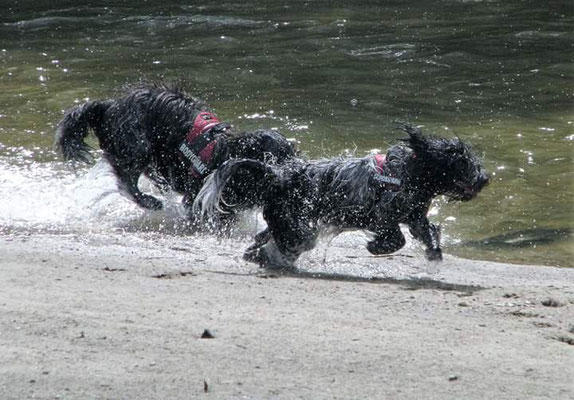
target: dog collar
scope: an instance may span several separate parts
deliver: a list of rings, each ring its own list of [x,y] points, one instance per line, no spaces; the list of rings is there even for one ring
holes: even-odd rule
[[[185,140],[180,144],[179,149],[183,155],[191,164],[191,173],[197,177],[204,177],[210,173],[212,168],[209,165],[212,159],[214,147],[217,143],[212,130],[216,125],[220,124],[220,120],[211,112],[200,112],[195,118],[192,128],[188,133]]]
[[[386,164],[386,156],[379,154],[374,155],[375,171],[377,172],[375,175],[375,179],[381,182],[386,185],[396,186],[397,188],[401,186],[402,181],[398,178],[394,177],[392,173]]]

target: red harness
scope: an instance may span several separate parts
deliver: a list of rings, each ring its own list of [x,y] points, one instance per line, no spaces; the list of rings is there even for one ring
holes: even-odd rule
[[[374,157],[376,174],[375,177],[377,180],[382,182],[392,190],[398,190],[402,183],[400,179],[393,176],[394,175],[389,169],[386,165],[386,159],[385,155],[380,154],[376,154]]]
[[[180,144],[179,149],[185,158],[191,162],[191,171],[194,176],[199,177],[205,177],[211,172],[212,168],[210,165],[212,159],[214,147],[216,146],[217,141],[211,131],[214,126],[219,125],[220,121],[212,112],[200,112],[195,118],[192,129],[188,133],[185,140]]]

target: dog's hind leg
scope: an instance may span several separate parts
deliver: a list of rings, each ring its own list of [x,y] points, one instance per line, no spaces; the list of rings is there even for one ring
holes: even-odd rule
[[[94,131],[97,136],[105,157],[113,168],[118,179],[120,190],[140,206],[147,209],[155,210],[163,208],[162,202],[154,197],[141,192],[138,187],[139,177],[148,170],[153,155],[152,150],[152,145],[146,137],[146,130],[140,124],[136,115],[128,112],[117,118],[112,128],[103,127]]]
[[[295,269],[295,262],[303,252],[310,250],[314,247],[318,236],[318,230],[315,223],[311,223],[309,220],[303,221],[296,217],[294,218],[283,218],[279,220],[267,220],[270,227],[256,235],[256,242],[248,248],[243,257],[247,261],[257,263],[266,268],[280,270],[291,270]]]
[[[392,253],[402,248],[406,243],[405,238],[398,225],[392,227],[388,227],[383,230],[378,230],[374,239],[367,244],[367,248],[369,252],[375,255],[386,254]]]
[[[136,170],[130,169],[123,169],[115,168],[119,182],[120,190],[137,203],[141,207],[152,210],[158,210],[163,208],[162,202],[153,196],[142,193],[138,187],[138,181],[143,170],[137,169]]]
[[[269,268],[294,269],[294,264],[301,254],[314,248],[318,237],[319,229],[318,219],[314,206],[317,193],[317,186],[310,178],[303,174],[295,174],[279,184],[267,194],[268,201],[263,208],[263,215],[268,227],[269,233],[263,232],[259,237],[262,241],[267,239],[267,243],[259,248],[258,257],[261,264]]]
[[[269,226],[269,237],[265,234],[261,236],[261,239],[268,239],[266,243],[254,250],[255,254],[255,262],[259,262],[262,266],[272,269],[285,269],[287,270],[295,268],[295,262],[301,254],[314,248],[318,237],[318,230],[316,221],[304,217],[304,215],[294,215],[291,213],[281,218],[272,220],[266,219]]]

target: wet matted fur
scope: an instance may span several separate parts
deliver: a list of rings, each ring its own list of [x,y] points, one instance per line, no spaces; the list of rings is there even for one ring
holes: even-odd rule
[[[123,192],[142,207],[149,209],[163,208],[161,201],[140,191],[137,184],[141,174],[145,174],[160,187],[168,186],[173,190],[184,195],[184,206],[190,207],[203,182],[206,175],[230,158],[244,158],[267,162],[281,163],[295,156],[294,146],[275,130],[259,130],[252,132],[239,132],[229,125],[219,122],[204,102],[190,96],[176,85],[147,84],[130,90],[125,96],[109,100],[90,101],[66,111],[57,128],[55,144],[66,160],[91,161],[90,149],[83,139],[92,131],[97,137],[104,156],[112,165]],[[202,145],[209,146],[209,160],[204,163],[205,170],[199,172],[193,169],[193,154],[181,145],[200,122],[201,134],[209,135]],[[213,120],[213,124],[206,124],[212,121],[198,121],[199,116]]]
[[[442,260],[439,227],[429,222],[427,214],[433,198],[442,194],[452,200],[467,201],[473,199],[489,181],[480,159],[474,154],[469,145],[460,140],[424,136],[419,128],[406,124],[400,124],[409,137],[389,149],[386,156],[377,155],[360,158],[339,158],[309,162],[298,160],[274,167],[254,160],[231,160],[223,164],[206,182],[196,199],[194,211],[214,220],[222,212],[255,205],[262,206],[267,229],[256,235],[255,242],[244,255],[245,259],[271,268],[293,268],[295,262],[302,253],[314,247],[321,226],[333,226],[342,230],[352,229],[370,231],[375,237],[366,245],[371,254],[385,254],[395,252],[404,246],[405,239],[399,225],[406,224],[412,235],[426,246],[426,257],[430,260]]]

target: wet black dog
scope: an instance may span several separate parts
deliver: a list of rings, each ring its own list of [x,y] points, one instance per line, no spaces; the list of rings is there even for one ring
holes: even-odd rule
[[[91,130],[98,139],[105,158],[110,162],[118,178],[122,191],[142,207],[149,209],[162,209],[162,202],[150,195],[142,193],[138,188],[138,181],[142,172],[160,187],[168,187],[184,195],[184,206],[191,206],[207,175],[229,158],[244,158],[273,163],[281,163],[296,156],[294,148],[278,131],[262,130],[247,133],[234,130],[229,124],[221,123],[205,103],[186,94],[182,89],[161,84],[152,84],[133,89],[125,96],[117,99],[100,101],[91,101],[67,111],[56,129],[56,146],[67,160],[91,161],[90,148],[84,140]]]
[[[432,138],[424,136],[419,128],[402,123],[401,127],[410,136],[400,144],[389,149],[386,156],[378,155],[352,159],[336,159],[311,162],[294,161],[282,166],[270,166],[254,160],[231,160],[223,164],[206,182],[196,199],[194,210],[212,218],[223,212],[239,207],[257,204],[263,207],[263,216],[268,225],[266,230],[256,235],[255,242],[244,255],[245,259],[272,268],[292,268],[296,259],[304,252],[313,248],[321,226],[330,225],[342,230],[351,229],[365,230],[374,234],[374,239],[366,245],[371,254],[385,254],[394,252],[405,246],[405,239],[398,224],[407,224],[413,236],[424,243],[428,260],[442,260],[439,227],[429,222],[427,213],[434,197],[444,195],[453,200],[467,201],[473,199],[489,181],[481,162],[467,144],[457,139]]]

